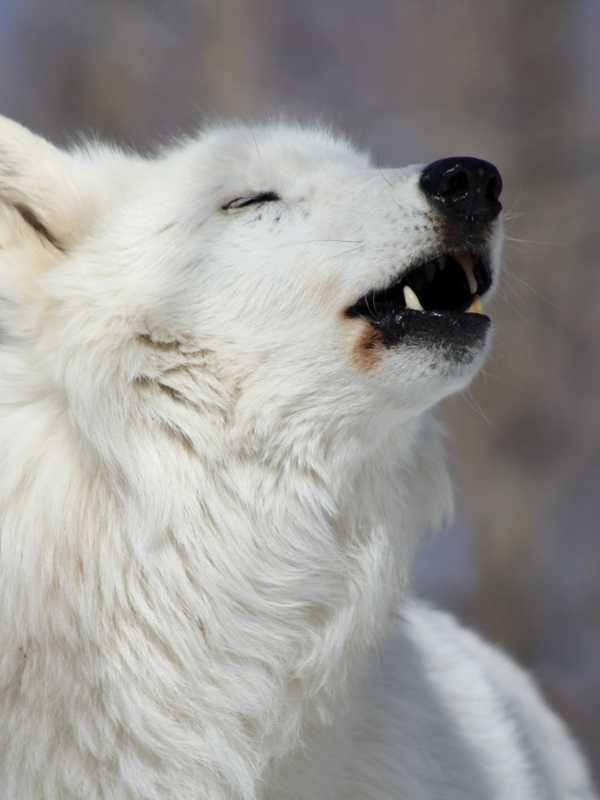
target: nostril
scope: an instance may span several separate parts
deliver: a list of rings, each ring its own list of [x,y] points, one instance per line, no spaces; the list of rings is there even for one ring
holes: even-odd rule
[[[465,170],[457,170],[452,173],[447,174],[440,188],[440,194],[448,199],[463,195],[469,190],[469,177]]]

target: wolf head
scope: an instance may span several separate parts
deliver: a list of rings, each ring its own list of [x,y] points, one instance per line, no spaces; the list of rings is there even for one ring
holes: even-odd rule
[[[444,396],[463,387],[479,367],[487,349],[489,320],[480,312],[479,295],[489,295],[498,268],[501,228],[494,205],[499,191],[494,174],[475,175],[484,163],[462,158],[402,169],[379,169],[345,141],[324,130],[285,125],[217,128],[149,159],[93,143],[66,153],[11,122],[4,121],[0,127],[0,321],[9,346],[29,355],[31,392],[45,392],[67,405],[72,420],[95,445],[111,449],[106,439],[111,425],[144,419],[166,428],[191,446],[220,448],[223,436],[246,447],[283,453],[356,437],[367,448],[385,441],[392,424],[414,418]]]

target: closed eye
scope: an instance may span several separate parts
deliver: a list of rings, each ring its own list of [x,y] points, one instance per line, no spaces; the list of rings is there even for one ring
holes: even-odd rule
[[[278,201],[282,198],[275,192],[271,191],[266,191],[255,195],[235,198],[221,206],[221,209],[225,211],[243,208],[252,205],[270,202]]]

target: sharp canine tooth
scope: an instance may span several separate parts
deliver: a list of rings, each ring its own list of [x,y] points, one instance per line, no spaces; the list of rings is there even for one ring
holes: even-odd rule
[[[423,311],[423,308],[417,296],[413,290],[407,285],[405,285],[403,290],[406,307],[413,310]]]
[[[476,295],[478,291],[478,286],[477,281],[474,275],[473,266],[473,258],[468,255],[457,255],[455,258],[460,264],[467,278],[469,289],[472,295]]]
[[[476,295],[478,290],[478,284],[473,272],[472,266],[469,264],[468,268],[465,268],[465,271],[467,278],[471,294]]]
[[[482,306],[480,296],[476,295],[474,300],[468,310],[468,313],[475,313],[480,314],[482,311]]]

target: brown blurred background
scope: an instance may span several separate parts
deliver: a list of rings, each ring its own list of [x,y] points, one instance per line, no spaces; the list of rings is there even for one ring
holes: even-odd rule
[[[508,237],[503,282],[495,302],[496,336],[494,355],[468,394],[447,401],[442,412],[452,432],[452,458],[459,489],[457,524],[427,545],[417,567],[419,592],[450,608],[508,649],[537,676],[550,700],[577,734],[600,776],[600,524],[600,344],[600,230],[600,1],[591,0],[263,0],[0,0],[0,111],[63,143],[81,130],[144,149],[213,119],[224,117],[260,118],[271,112],[321,118],[342,127],[386,165],[422,162],[452,154],[481,156],[495,162],[504,174]]]

